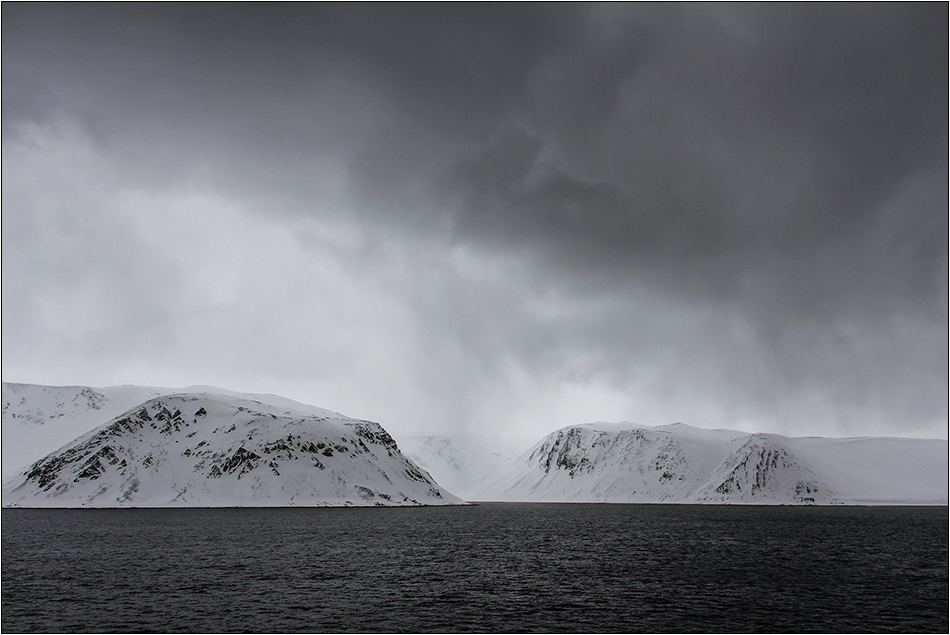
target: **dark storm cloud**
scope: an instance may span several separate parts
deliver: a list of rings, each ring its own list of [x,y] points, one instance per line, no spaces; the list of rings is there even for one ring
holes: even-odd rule
[[[494,373],[511,353],[540,376],[556,365],[569,375],[606,376],[619,387],[656,363],[656,392],[697,389],[727,401],[774,405],[767,393],[822,392],[825,404],[874,404],[890,417],[913,410],[920,419],[947,417],[947,5],[387,5],[26,5],[3,3],[3,136],[15,141],[27,122],[76,121],[122,172],[121,180],[146,189],[188,183],[231,195],[264,217],[286,221],[330,215],[328,201],[340,201],[381,245],[408,237],[435,238],[485,254],[516,258],[530,270],[518,292],[478,290],[486,298],[555,295],[601,307],[546,321],[519,314],[466,313],[478,303],[449,283],[439,287],[438,300],[424,300],[431,286],[413,292],[445,320],[427,326],[437,341],[453,341]],[[664,311],[693,316],[669,321]],[[709,367],[721,368],[722,378],[709,378]],[[525,324],[505,330],[504,320]]]
[[[354,189],[367,199],[375,194],[388,213],[415,214],[438,193],[436,213],[458,216],[460,228],[505,237],[511,228],[531,227],[537,241],[552,240],[557,248],[568,227],[611,255],[660,241],[678,259],[703,249],[718,257],[739,243],[782,249],[863,228],[881,201],[917,170],[940,170],[946,163],[946,37],[943,6],[877,7],[638,7],[612,15],[609,8],[321,7],[96,7],[5,8],[5,106],[14,116],[53,97],[87,109],[99,127],[150,125],[240,147],[302,156],[333,149],[353,154]],[[36,76],[54,77],[55,86],[26,89]],[[409,209],[393,209],[400,193],[413,193]],[[364,114],[380,114],[382,125],[356,120]],[[366,100],[369,113],[351,110],[356,100]],[[332,98],[332,91],[349,89],[353,96]],[[519,143],[535,146],[533,155],[517,148]]]
[[[364,147],[353,167],[359,193],[390,213],[402,203],[408,215],[424,209],[451,216],[461,239],[537,247],[567,271],[591,269],[610,285],[634,273],[689,292],[739,293],[738,274],[788,259],[775,276],[793,279],[795,264],[833,241],[848,240],[875,223],[883,205],[915,177],[938,196],[905,210],[917,235],[902,243],[917,245],[915,255],[853,253],[842,258],[885,257],[917,281],[893,298],[902,301],[936,293],[942,245],[946,245],[946,120],[947,64],[942,53],[947,43],[941,7],[759,7],[748,11],[692,6],[583,20],[524,67],[503,108],[490,92],[471,101],[481,113],[497,114],[481,139],[464,136],[465,127],[443,131],[418,151],[412,138],[432,134],[428,126],[398,128]],[[444,78],[445,91],[425,94],[463,123],[472,109],[448,100],[453,83]],[[854,284],[847,271],[861,267],[843,266],[811,274]],[[777,293],[795,292],[776,278]],[[512,84],[510,77],[498,75],[500,84]],[[451,71],[464,75],[467,69],[455,65]],[[452,50],[428,57],[452,57]]]

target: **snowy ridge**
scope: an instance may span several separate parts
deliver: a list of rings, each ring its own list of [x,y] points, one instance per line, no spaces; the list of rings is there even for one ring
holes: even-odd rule
[[[401,454],[393,438],[377,423],[350,419],[332,412],[281,399],[276,404],[233,393],[203,392],[160,396],[133,408],[31,465],[3,487],[3,505],[39,507],[190,506],[378,505],[457,504],[462,501],[442,489],[430,476]]]
[[[704,430],[681,424],[650,428],[626,424],[588,424],[568,427],[550,434],[513,462],[472,499],[480,500],[571,502],[673,502],[750,504],[947,504],[948,441],[882,438],[855,439],[789,438],[772,434],[750,434],[724,430]]]

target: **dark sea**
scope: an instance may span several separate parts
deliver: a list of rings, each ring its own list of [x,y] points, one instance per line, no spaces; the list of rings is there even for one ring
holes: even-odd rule
[[[2,510],[2,632],[901,632],[948,632],[948,507],[804,507],[497,503],[462,507],[401,508],[98,510]]]

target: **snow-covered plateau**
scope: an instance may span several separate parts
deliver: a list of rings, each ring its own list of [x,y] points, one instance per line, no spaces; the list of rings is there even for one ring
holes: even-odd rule
[[[463,503],[402,454],[393,438],[377,423],[352,419],[336,413],[272,396],[245,395],[209,388],[149,397],[21,470],[3,485],[3,505],[20,507],[337,506],[447,505]],[[52,431],[80,427],[144,395],[151,395],[157,389],[92,389],[84,387],[55,388],[3,383],[3,428],[4,464],[9,460],[8,441],[29,437],[22,428],[32,430],[34,450],[49,442],[42,438],[50,421]]]
[[[378,505],[455,504],[467,500],[574,502],[640,502],[758,504],[948,504],[948,441],[939,439],[793,437],[696,428],[681,423],[651,428],[632,424],[585,424],[556,430],[522,454],[528,443],[513,444],[476,436],[405,436],[398,443],[379,425],[271,395],[249,395],[208,387],[169,389],[129,386],[106,388],[40,386],[3,383],[3,505],[28,507]]]

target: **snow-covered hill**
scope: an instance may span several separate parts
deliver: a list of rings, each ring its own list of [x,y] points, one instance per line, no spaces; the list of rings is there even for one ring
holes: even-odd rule
[[[392,437],[378,424],[348,418],[332,412],[275,397],[268,398],[218,391],[175,394],[152,398],[83,435],[30,466],[3,486],[3,505],[45,507],[182,506],[385,505],[454,504],[462,501],[441,488],[428,474],[402,455]],[[81,403],[72,410],[85,414]],[[90,403],[99,401],[90,394]]]
[[[680,424],[650,428],[627,424],[588,424],[564,428],[549,435],[499,473],[497,477],[470,498],[477,500],[732,503],[775,504],[947,504],[948,441],[887,438],[838,439],[790,438],[772,434],[752,434],[723,430],[704,430]]]

